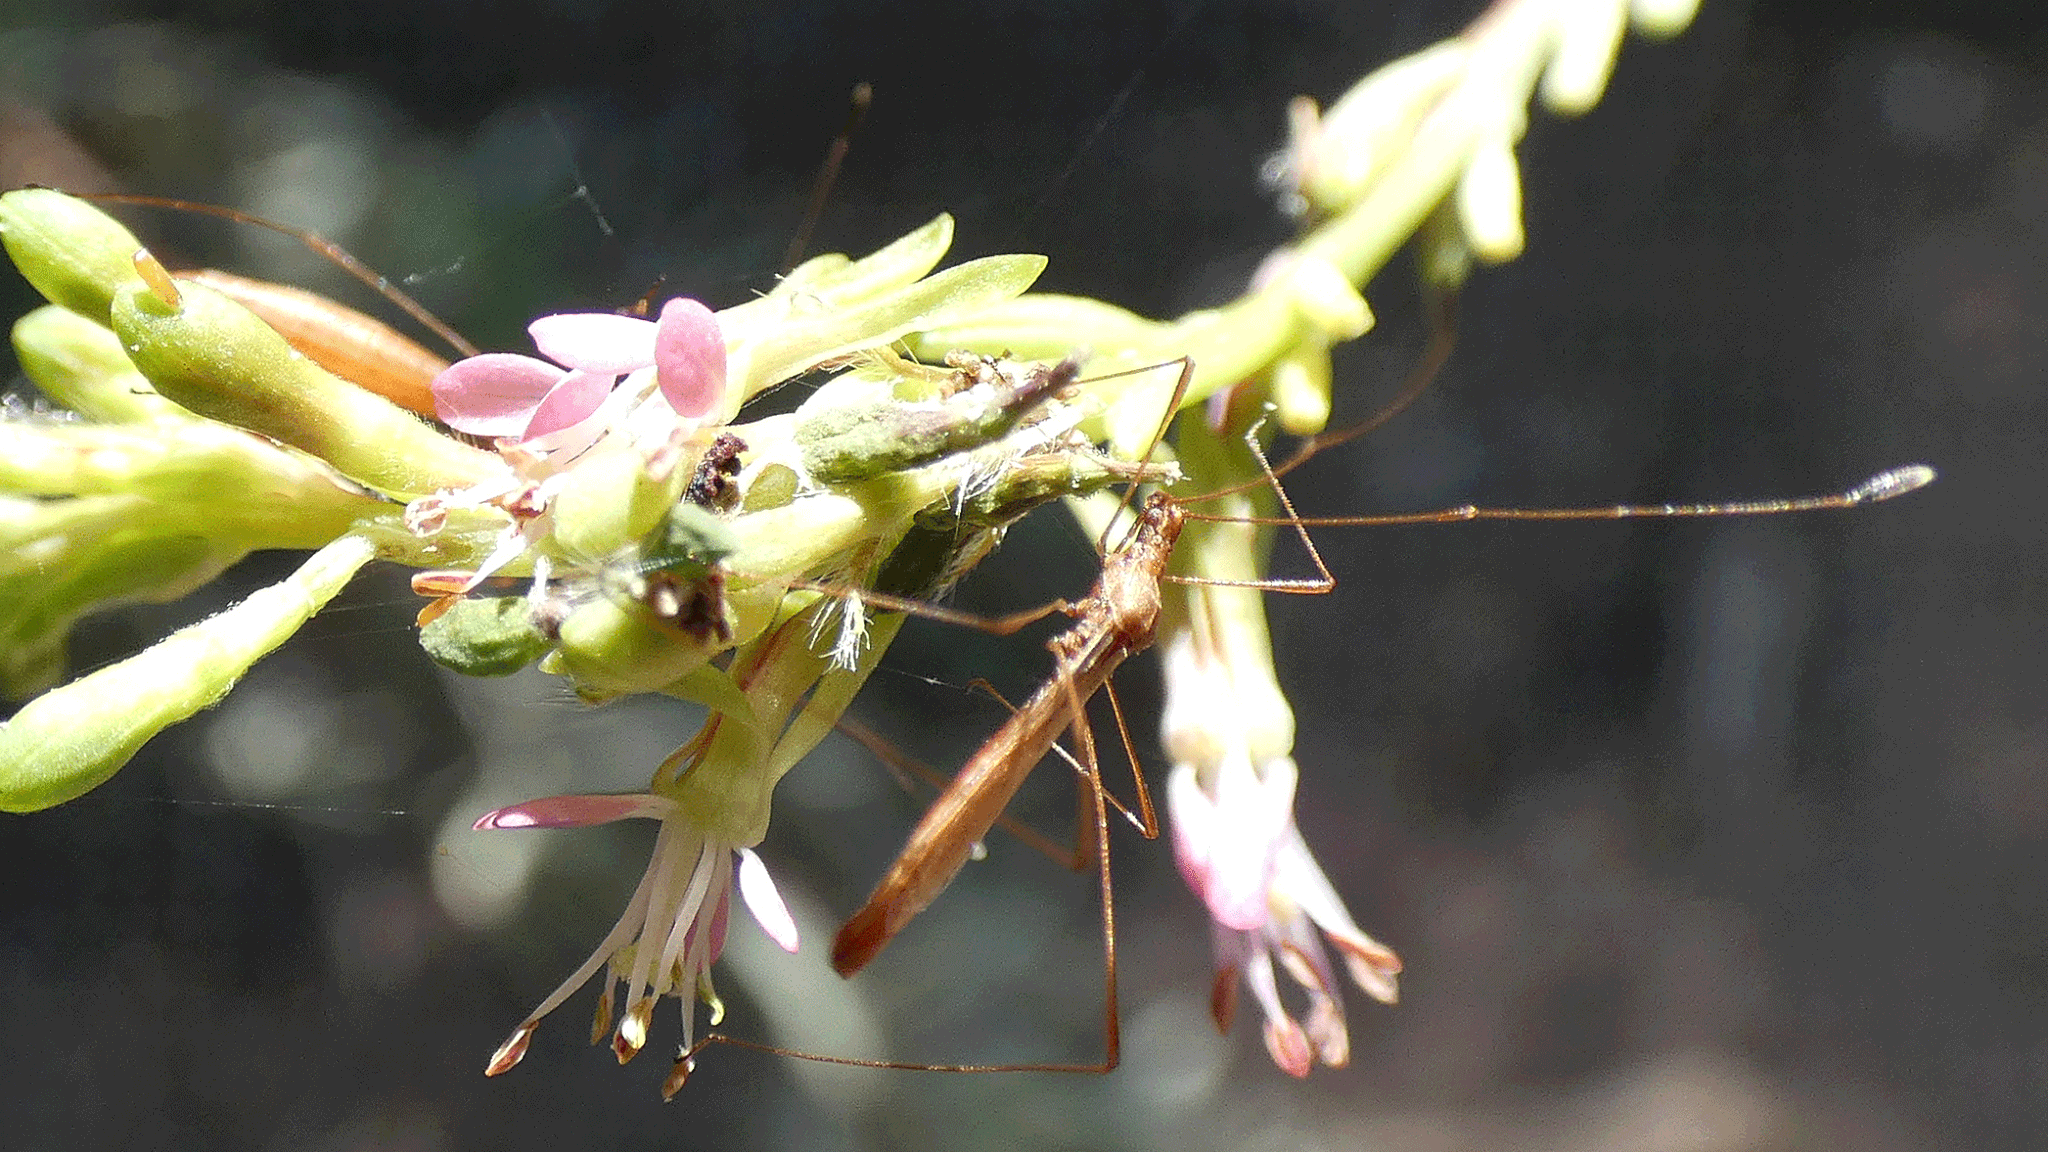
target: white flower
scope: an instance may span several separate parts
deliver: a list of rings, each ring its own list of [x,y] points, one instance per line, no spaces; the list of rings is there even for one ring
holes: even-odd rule
[[[1267,751],[1255,763],[1252,733],[1263,730],[1245,712],[1262,694],[1238,684],[1230,666],[1185,631],[1168,639],[1165,656],[1168,693],[1167,742],[1177,761],[1169,778],[1167,798],[1177,864],[1190,887],[1209,909],[1216,962],[1210,1007],[1220,1029],[1234,1020],[1240,976],[1249,986],[1265,1012],[1264,1041],[1275,1064],[1293,1076],[1306,1076],[1316,1061],[1342,1068],[1349,1060],[1348,1035],[1338,980],[1322,941],[1335,945],[1353,981],[1371,997],[1389,1005],[1397,1000],[1398,955],[1360,930],[1302,839],[1292,814],[1298,769],[1289,755]],[[1282,1001],[1274,969],[1276,960],[1301,987],[1310,1002],[1304,1020],[1297,1020]]]
[[[518,1065],[540,1020],[586,983],[602,965],[607,971],[592,1034],[594,1044],[611,1028],[614,984],[625,982],[624,1011],[613,1034],[613,1050],[622,1064],[644,1046],[655,1003],[666,994],[681,1000],[685,1054],[694,1046],[694,1005],[700,997],[711,1008],[710,1023],[717,1025],[723,1010],[711,983],[710,967],[722,951],[735,879],[742,899],[768,936],[790,953],[798,950],[798,932],[762,861],[751,849],[727,843],[690,820],[674,800],[654,794],[556,796],[496,810],[476,821],[477,830],[578,827],[638,816],[662,821],[651,862],[621,918],[589,958],[531,1013],[494,1053],[485,1070],[490,1077]],[[663,1092],[671,1096],[694,1064],[681,1059]]]

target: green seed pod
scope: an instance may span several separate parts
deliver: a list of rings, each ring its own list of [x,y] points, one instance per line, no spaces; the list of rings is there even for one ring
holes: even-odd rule
[[[889,382],[871,382],[855,389],[823,388],[796,411],[794,434],[806,468],[814,480],[831,483],[883,475],[981,445],[1003,435],[1042,401],[1079,377],[1080,360],[1069,358],[1051,366],[1030,368],[1013,378],[999,371],[994,379],[940,400],[908,401],[895,399]]]
[[[168,303],[139,282],[119,289],[112,307],[113,326],[134,362],[162,395],[201,415],[266,435],[321,457],[350,478],[388,493],[415,494],[464,487],[504,473],[501,459],[440,434],[393,403],[330,374],[292,350],[286,341],[255,315],[218,292],[193,283],[180,285],[181,300]]]
[[[553,646],[532,620],[531,610],[524,597],[510,596],[462,599],[421,629],[420,645],[432,659],[453,670],[470,676],[489,677],[511,675],[539,659]]]
[[[143,247],[125,227],[87,202],[51,189],[26,188],[0,194],[0,239],[23,276],[48,299],[104,325],[108,322],[111,299],[120,288],[141,283],[133,263],[134,254]]]
[[[570,677],[579,696],[593,702],[631,693],[659,691],[697,669],[729,645],[714,634],[695,636],[662,620],[642,605],[605,596],[580,604],[561,625],[558,651],[548,670]]]

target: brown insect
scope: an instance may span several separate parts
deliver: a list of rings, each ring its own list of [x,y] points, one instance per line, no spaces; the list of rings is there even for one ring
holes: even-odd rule
[[[1073,616],[1076,623],[1049,642],[1056,666],[1046,681],[969,760],[927,812],[863,907],[844,923],[834,939],[832,965],[844,976],[860,971],[951,882],[992,827],[1001,823],[1046,848],[1050,843],[1007,820],[1002,813],[1035,766],[1058,747],[1060,733],[1073,729],[1075,754],[1059,751],[1081,778],[1089,836],[1073,853],[1077,865],[1096,864],[1104,942],[1104,1058],[1096,1063],[926,1064],[828,1056],[711,1032],[678,1057],[677,1068],[714,1043],[823,1062],[876,1068],[942,1071],[1109,1071],[1120,1059],[1113,888],[1108,855],[1108,812],[1114,808],[1150,839],[1158,834],[1156,814],[1118,710],[1117,721],[1136,785],[1134,810],[1106,790],[1084,704],[1099,690],[1108,691],[1115,670],[1152,644],[1163,582],[1214,584],[1165,572],[1175,543],[1188,519],[1291,526],[1318,570],[1315,578],[1247,581],[1239,585],[1295,594],[1326,594],[1336,583],[1308,535],[1307,527],[1392,525],[1490,520],[1591,520],[1759,515],[1851,507],[1912,492],[1935,478],[1931,468],[1912,466],[1887,471],[1844,493],[1806,498],[1699,504],[1624,505],[1574,509],[1450,508],[1419,513],[1304,518],[1296,515],[1278,480],[1319,452],[1377,428],[1421,393],[1451,351],[1452,329],[1441,317],[1429,349],[1397,398],[1364,424],[1307,440],[1280,467],[1269,466],[1254,439],[1248,441],[1287,515],[1254,519],[1212,517],[1187,510],[1192,505],[1242,490],[1244,485],[1194,498],[1148,496],[1121,546],[1105,557],[1101,575],[1088,596],[993,620],[864,592],[870,604],[1009,635],[1057,611]],[[377,320],[303,289],[206,271],[178,274],[224,291],[255,311],[321,366],[424,415],[433,415],[426,384],[446,363]],[[95,199],[201,212],[291,235],[366,282],[467,356],[476,349],[410,298],[326,238],[224,207],[142,196],[102,195]],[[1177,393],[1184,393],[1194,365],[1184,359]]]
[[[1108,808],[1121,810],[1148,839],[1158,835],[1153,806],[1132,753],[1138,810],[1135,814],[1106,791],[1084,705],[1124,661],[1152,644],[1163,580],[1197,585],[1218,583],[1166,573],[1171,552],[1188,518],[1289,526],[1298,534],[1317,570],[1314,578],[1247,581],[1234,585],[1302,595],[1331,592],[1336,583],[1305,530],[1311,526],[1381,526],[1490,520],[1599,520],[1764,515],[1851,507],[1903,495],[1934,480],[1932,468],[1911,466],[1886,471],[1843,493],[1803,498],[1699,504],[1623,505],[1568,509],[1481,508],[1469,505],[1419,513],[1304,518],[1297,515],[1278,479],[1324,448],[1353,438],[1392,415],[1389,409],[1362,426],[1306,442],[1280,469],[1269,466],[1252,432],[1246,439],[1287,515],[1267,518],[1210,517],[1187,511],[1187,505],[1242,490],[1242,486],[1185,501],[1158,493],[1148,497],[1124,544],[1104,559],[1101,577],[1086,598],[975,625],[1003,635],[1056,611],[1074,616],[1074,626],[1049,642],[1056,666],[1050,677],[971,758],[928,810],[864,905],[843,923],[833,942],[832,963],[844,977],[860,971],[952,881],[1034,768],[1053,749],[1062,730],[1073,729],[1076,754],[1070,758],[1082,779],[1101,899],[1105,958],[1104,1058],[1100,1063],[959,1066],[966,1070],[1108,1071],[1120,1060],[1113,894],[1108,858]],[[1404,405],[1421,387],[1413,382],[1390,409]],[[1118,723],[1127,755],[1132,747],[1118,710]],[[1442,357],[1432,355],[1422,369],[1432,373]],[[1192,365],[1183,364],[1181,386],[1184,390]]]

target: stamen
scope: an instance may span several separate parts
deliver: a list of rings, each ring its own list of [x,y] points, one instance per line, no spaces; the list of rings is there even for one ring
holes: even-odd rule
[[[161,263],[145,248],[138,248],[131,259],[137,273],[143,280],[154,297],[162,304],[174,310],[182,306],[182,297],[174,279]]]
[[[618,1062],[622,1065],[629,1062],[645,1045],[647,1030],[657,999],[651,995],[636,1000],[624,1015],[614,1036],[613,1049]]]
[[[694,1070],[694,1061],[692,1057],[684,1056],[676,1060],[670,1072],[663,1082],[661,1089],[662,1096],[665,1102],[670,1101],[684,1086],[689,1076]]]
[[[538,1014],[521,1024],[507,1040],[496,1050],[488,1063],[484,1074],[488,1077],[496,1076],[508,1071],[522,1060],[539,1021]]]

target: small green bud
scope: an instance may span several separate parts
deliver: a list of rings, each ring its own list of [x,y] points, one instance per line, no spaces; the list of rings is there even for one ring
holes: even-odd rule
[[[1269,393],[1279,427],[1290,435],[1311,436],[1323,430],[1327,425],[1331,410],[1332,367],[1327,343],[1305,339],[1275,362],[1269,374]]]
[[[368,540],[348,535],[325,546],[283,582],[258,591],[223,613],[182,629],[140,653],[34,698],[0,726],[0,811],[37,811],[76,798],[109,779],[157,732],[216,703],[257,659],[273,650],[320,610],[375,553]]]
[[[111,301],[120,288],[141,283],[132,259],[143,246],[125,227],[87,202],[51,189],[25,188],[0,194],[0,239],[23,276],[50,301],[106,325]]]
[[[547,669],[571,678],[580,697],[593,702],[633,693],[660,691],[706,664],[712,656],[730,646],[713,632],[698,636],[661,619],[647,606],[602,595],[578,605],[561,624],[558,651]]]
[[[1540,91],[1547,107],[1561,116],[1582,115],[1597,103],[1608,82],[1624,34],[1628,14],[1623,4],[1612,3],[1561,9],[1555,25],[1556,48],[1541,80]]]
[[[553,645],[533,622],[531,609],[523,596],[465,598],[420,629],[420,645],[433,660],[455,671],[472,676],[489,677],[510,675],[541,658]]]
[[[1454,192],[1459,217],[1473,254],[1483,261],[1500,264],[1519,255],[1524,247],[1521,190],[1512,137],[1502,136],[1477,144]]]
[[[1456,37],[1386,65],[1360,81],[1319,116],[1312,101],[1299,100],[1292,110],[1293,131],[1287,159],[1300,193],[1319,215],[1333,215],[1354,208],[1403,154],[1421,122],[1464,77],[1473,53],[1469,43]]]
[[[201,415],[266,435],[320,457],[354,480],[389,493],[416,494],[467,486],[505,471],[501,459],[442,435],[391,402],[330,374],[302,356],[261,319],[217,291],[189,282],[180,284],[181,301],[167,303],[138,281],[116,291],[112,324],[133,361],[162,395]]]
[[[1366,300],[1332,263],[1316,254],[1304,252],[1292,255],[1286,262],[1283,275],[1300,313],[1330,342],[1356,339],[1371,329],[1374,319]]]
[[[147,423],[169,416],[189,419],[190,413],[160,396],[128,359],[117,336],[107,327],[67,308],[49,304],[20,318],[13,327],[12,341],[24,373],[50,400],[96,423]]]
[[[1699,9],[1699,0],[1633,0],[1629,6],[1634,27],[1644,36],[1659,39],[1675,36],[1689,25]]]

